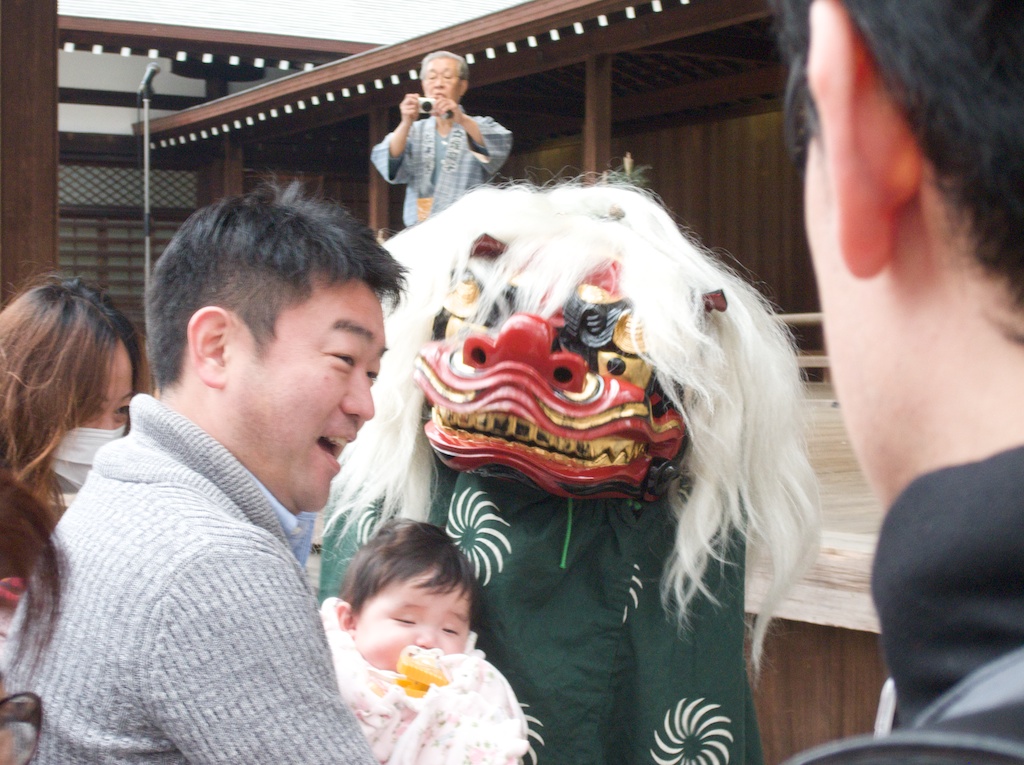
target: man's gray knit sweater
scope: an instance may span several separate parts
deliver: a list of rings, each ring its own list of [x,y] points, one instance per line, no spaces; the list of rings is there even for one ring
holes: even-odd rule
[[[44,699],[44,726],[36,762],[46,765],[89,763],[374,763],[366,741],[338,692],[328,648],[312,592],[287,543],[276,515],[252,477],[225,448],[188,420],[148,396],[139,395],[131,402],[131,434],[101,450],[88,480],[59,525],[57,536],[64,559],[62,600],[58,626],[34,674],[24,666],[11,667],[6,678],[8,691],[32,689]]]

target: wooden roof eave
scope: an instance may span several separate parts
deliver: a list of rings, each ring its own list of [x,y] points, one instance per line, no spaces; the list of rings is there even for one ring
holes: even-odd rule
[[[227,52],[266,57],[281,57],[320,54],[339,58],[377,48],[376,44],[357,42],[208,28],[201,28],[176,25],[59,15],[57,20],[60,44],[81,37],[113,47],[163,48],[175,51],[214,48],[220,53]]]
[[[372,105],[373,81],[418,67],[423,56],[435,50],[478,51],[535,35],[619,11],[637,3],[626,0],[535,0],[402,43],[385,46],[267,83],[150,122],[151,141],[173,137],[253,116],[259,112],[347,87],[354,88],[356,83],[363,83],[370,92],[351,105],[351,114],[339,115],[342,120],[367,111]],[[696,31],[765,17],[770,14],[764,0],[704,0],[694,4],[673,8],[672,14],[689,13]],[[636,41],[635,45],[659,42],[662,38],[653,30],[651,39]],[[141,122],[133,126],[137,135],[142,132]],[[530,69],[546,64],[533,62]],[[518,68],[508,76],[519,76]],[[548,68],[562,65],[549,62]],[[281,132],[291,132],[282,126]]]

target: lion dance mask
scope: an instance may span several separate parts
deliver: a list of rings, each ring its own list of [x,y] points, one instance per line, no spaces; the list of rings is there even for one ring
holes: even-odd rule
[[[449,468],[525,480],[559,496],[658,498],[674,481],[687,438],[682,414],[665,395],[644,353],[642,326],[635,320],[631,302],[619,292],[617,265],[613,260],[604,270],[587,275],[551,317],[515,311],[516,280],[509,284],[503,296],[506,317],[493,310],[482,325],[473,322],[482,288],[472,270],[464,274],[447,297],[434,323],[433,340],[416,359],[415,377],[431,406],[431,419],[424,430],[433,448]],[[499,258],[505,247],[486,234],[474,242],[470,258]],[[719,291],[704,296],[707,309],[725,310],[725,297]]]

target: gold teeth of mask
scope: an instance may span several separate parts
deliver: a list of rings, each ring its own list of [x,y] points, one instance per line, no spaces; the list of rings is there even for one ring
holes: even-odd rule
[[[578,462],[585,462],[595,467],[628,465],[646,453],[645,445],[627,439],[615,438],[602,438],[591,440],[570,439],[549,433],[535,424],[506,413],[487,412],[475,413],[460,413],[441,408],[435,407],[432,416],[434,423],[439,427],[518,443],[542,451],[548,457],[560,457]]]

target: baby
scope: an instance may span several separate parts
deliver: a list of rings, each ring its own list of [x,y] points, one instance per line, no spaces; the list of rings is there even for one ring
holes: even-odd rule
[[[515,765],[528,750],[527,727],[520,707],[506,679],[473,648],[479,605],[478,583],[471,564],[442,528],[426,523],[403,520],[389,522],[352,558],[339,598],[329,598],[321,607],[321,617],[329,640],[341,695],[352,708],[379,762],[391,765],[471,762],[475,765]],[[406,668],[409,663],[425,667],[427,677]]]

